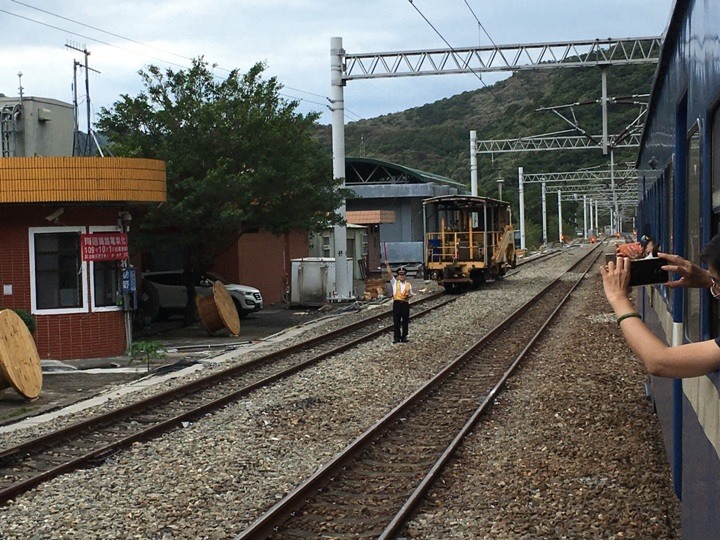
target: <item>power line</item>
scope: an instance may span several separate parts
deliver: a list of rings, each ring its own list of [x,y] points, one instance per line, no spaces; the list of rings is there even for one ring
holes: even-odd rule
[[[64,20],[99,32],[103,33],[149,48],[155,49],[161,52],[175,56],[183,59],[192,61],[192,58],[191,58],[144,43],[112,32],[95,27],[67,17],[63,16],[17,0],[11,0],[12,2]]]
[[[90,25],[81,22],[37,7],[27,3],[16,0],[10,0],[15,3],[90,29],[145,47],[150,49],[154,49],[192,62],[192,58],[188,57],[163,49]],[[138,54],[159,62],[185,69],[188,69],[188,66],[152,56],[144,53],[126,48],[65,29],[28,17],[0,9],[1,12],[38,24],[63,32],[78,36],[82,38],[127,52]],[[327,96],[287,86],[283,87],[294,91],[308,94],[327,99]],[[304,101],[318,105],[325,106],[325,104],[311,101],[306,99],[286,94],[279,94],[295,100]],[[218,69],[229,73],[232,71],[216,65]],[[222,77],[215,76],[217,79]]]
[[[65,29],[40,21],[2,9],[0,9],[0,12],[13,16],[56,30],[67,33],[98,43],[134,54],[140,54],[157,61],[187,69],[187,66],[179,64],[135,51],[107,42]]]
[[[467,0],[463,0],[475,19],[477,23],[479,28],[483,31],[491,43],[503,58],[504,58],[503,52],[499,49],[497,45],[487,31],[472,8]],[[526,90],[530,91],[529,87],[527,87],[522,79],[518,77],[519,82],[526,88]]]
[[[324,99],[328,99],[327,96],[304,90],[295,88],[288,86],[283,86],[283,87],[293,91],[304,93],[310,95],[311,95]]]
[[[345,113],[346,118],[348,113],[356,117],[357,120],[362,120],[363,118],[363,117],[345,108],[344,110],[346,114]],[[349,120],[353,120],[352,119],[348,117]]]
[[[429,20],[414,3],[413,0],[408,0],[409,2],[418,13],[435,32],[443,41],[450,49],[454,54],[456,51],[439,31]],[[478,79],[487,89],[496,100],[500,103],[502,102],[486,83],[482,79],[480,75],[474,70],[468,66],[468,68]]]
[[[481,28],[483,31],[495,48],[497,48],[497,46],[485,28],[482,24],[474,11],[470,5],[467,0],[463,0],[466,5],[472,14],[478,24],[479,28]]]

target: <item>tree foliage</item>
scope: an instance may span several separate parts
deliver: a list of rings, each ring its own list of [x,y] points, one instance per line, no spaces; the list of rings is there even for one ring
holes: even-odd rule
[[[146,247],[179,244],[186,255],[186,271],[203,272],[221,252],[245,230],[260,228],[277,234],[296,229],[310,230],[337,222],[340,218],[336,212],[345,194],[332,178],[329,156],[313,138],[317,114],[302,115],[296,112],[298,103],[280,98],[281,86],[275,78],[263,79],[264,65],[258,62],[245,75],[234,69],[223,81],[215,78],[204,59],[194,60],[191,68],[177,71],[151,66],[140,72],[145,89],[135,97],[124,95],[109,109],[102,109],[98,126],[109,138],[115,155],[161,159],[167,162],[167,203],[148,210],[141,218],[139,243]]]

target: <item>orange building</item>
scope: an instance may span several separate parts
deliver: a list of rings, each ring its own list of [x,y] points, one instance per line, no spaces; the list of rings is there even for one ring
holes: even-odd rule
[[[127,270],[127,237],[133,208],[139,205],[166,201],[166,182],[165,163],[157,160],[107,157],[3,157],[0,161],[0,308],[25,309],[33,314],[37,323],[35,338],[40,357],[46,359],[94,358],[120,355],[126,351],[131,337],[131,311],[134,299]]]
[[[215,260],[212,270],[233,282],[255,287],[261,291],[264,303],[269,306],[287,300],[287,294],[290,284],[291,259],[308,257],[308,240],[306,231],[296,231],[278,235],[265,231],[243,233],[236,242]]]

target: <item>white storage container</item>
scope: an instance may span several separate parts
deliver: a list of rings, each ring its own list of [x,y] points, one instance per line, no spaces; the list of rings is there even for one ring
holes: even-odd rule
[[[291,289],[290,304],[311,306],[322,305],[337,299],[335,269],[335,258],[310,257],[291,260]],[[347,275],[352,279],[352,271],[353,259],[347,259]]]

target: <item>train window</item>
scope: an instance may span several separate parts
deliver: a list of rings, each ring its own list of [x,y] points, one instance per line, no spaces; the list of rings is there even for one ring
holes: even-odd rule
[[[720,234],[720,109],[716,109],[713,118],[711,136],[711,165],[712,187],[712,205],[713,211],[711,235],[715,235]],[[717,337],[720,333],[720,305],[716,302],[710,302],[710,324],[709,328],[711,337]]]
[[[696,124],[687,142],[686,204],[686,258],[692,261],[699,261],[700,249],[700,230],[701,208],[700,191],[701,172],[700,149],[700,132]],[[700,289],[688,288],[685,292],[685,325],[687,338],[693,342],[700,341]]]
[[[716,110],[713,120],[711,137],[712,139],[711,153],[712,191],[712,201],[713,213],[717,216],[720,212],[720,110]],[[717,230],[717,224],[714,229]]]
[[[672,156],[665,167],[664,176],[666,181],[665,200],[667,204],[664,217],[666,225],[666,238],[667,240],[664,249],[669,253],[675,253],[674,230],[674,206],[673,202],[674,184],[674,161]]]

